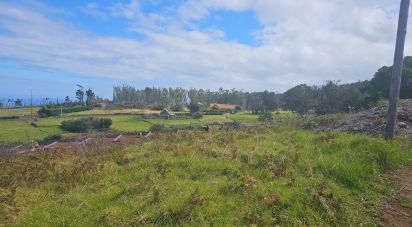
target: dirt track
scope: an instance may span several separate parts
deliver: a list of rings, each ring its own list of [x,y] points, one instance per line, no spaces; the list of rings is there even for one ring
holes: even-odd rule
[[[395,176],[401,181],[400,186],[395,192],[393,196],[382,203],[380,207],[380,212],[383,223],[388,226],[403,226],[407,227],[412,226],[412,165],[411,165],[395,173]]]

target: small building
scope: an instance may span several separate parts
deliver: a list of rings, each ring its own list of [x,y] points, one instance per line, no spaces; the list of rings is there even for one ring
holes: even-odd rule
[[[172,117],[176,115],[165,108],[160,112],[160,115],[159,113],[160,118],[170,119]]]
[[[219,110],[228,110],[232,111],[236,110],[236,105],[228,104],[219,104],[215,103],[217,104],[213,104],[211,105],[212,109],[213,107],[218,109]]]
[[[107,108],[108,104],[107,102],[99,102],[101,103],[97,103],[97,104],[99,107],[104,109]]]

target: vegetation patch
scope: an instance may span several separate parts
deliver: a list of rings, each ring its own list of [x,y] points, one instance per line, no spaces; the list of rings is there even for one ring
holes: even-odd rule
[[[95,118],[89,117],[91,118],[81,118],[79,119],[62,121],[60,127],[64,130],[69,132],[78,133],[85,132],[92,129],[98,129],[96,130],[107,129],[112,125],[112,120],[109,118]]]
[[[30,154],[7,160],[0,160],[0,225],[60,225],[81,226],[186,225],[242,225],[321,226],[376,225],[379,221],[377,206],[380,200],[390,192],[390,186],[381,179],[385,172],[398,168],[403,164],[412,160],[410,149],[401,141],[387,142],[381,139],[343,133],[315,133],[291,128],[286,129],[275,125],[270,128],[248,128],[236,130],[204,132],[198,131],[182,131],[177,134],[166,133],[161,136],[143,140],[138,145],[124,149],[117,148],[108,152],[95,150],[82,153],[59,152]],[[404,200],[403,204],[409,207],[410,201]]]
[[[92,110],[93,108],[94,107],[88,106],[74,106],[61,108],[58,106],[52,106],[46,107],[48,106],[43,106],[37,112],[40,117],[60,116],[62,114],[79,112],[84,111]]]

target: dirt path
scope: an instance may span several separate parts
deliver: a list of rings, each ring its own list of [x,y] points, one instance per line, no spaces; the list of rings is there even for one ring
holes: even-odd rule
[[[411,165],[394,174],[401,180],[400,186],[392,197],[383,202],[380,208],[381,217],[384,224],[388,226],[412,226],[412,165]]]

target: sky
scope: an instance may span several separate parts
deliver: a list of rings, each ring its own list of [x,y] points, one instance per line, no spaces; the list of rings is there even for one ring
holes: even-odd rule
[[[234,88],[246,91],[257,91],[266,90],[282,92],[298,84],[321,85],[328,79],[346,83],[369,79],[382,65],[392,65],[400,0],[192,0],[106,0],[92,1],[70,0],[0,0],[0,97],[28,98],[32,89],[35,98],[73,96],[77,83],[94,90],[99,97],[111,98],[113,86],[126,84],[141,88],[148,86],[217,89],[221,87],[228,89]],[[405,55],[412,55],[412,36],[407,36]]]

